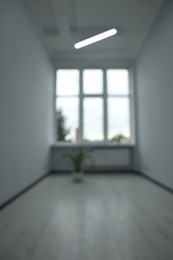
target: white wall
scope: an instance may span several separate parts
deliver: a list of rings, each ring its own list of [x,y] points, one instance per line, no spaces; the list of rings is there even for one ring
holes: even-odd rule
[[[173,159],[172,155],[173,149],[173,1],[169,1],[156,22],[145,44],[144,45],[136,63],[136,77],[137,99],[137,111],[138,133],[138,144],[135,157],[136,169],[141,171],[167,186],[173,188]]]
[[[44,174],[49,170],[49,146],[52,142],[53,138],[53,91],[54,71],[51,63],[45,50],[29,11],[28,7],[23,0],[5,0],[0,2],[0,96],[0,193],[0,204],[2,204]]]

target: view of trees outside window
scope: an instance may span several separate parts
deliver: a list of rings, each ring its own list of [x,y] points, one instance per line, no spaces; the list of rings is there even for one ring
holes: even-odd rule
[[[60,109],[56,111],[56,115],[57,127],[57,139],[60,140],[66,140],[68,135],[70,131],[70,129],[67,129],[66,124],[66,119],[63,115],[62,109]]]
[[[129,81],[129,74],[127,69],[108,69],[104,74],[104,71],[100,69],[87,69],[80,71],[77,69],[62,69],[57,71],[56,98],[56,111],[57,133],[57,140],[60,141],[74,142],[81,141],[111,141],[129,143],[131,138],[130,123],[130,104]]]
[[[58,115],[59,111],[61,113],[61,117],[63,117],[63,124],[61,123],[62,119],[61,118],[57,116],[57,140],[62,141],[71,141],[73,142],[78,141],[79,137],[78,134],[79,130],[79,70],[73,69],[75,70],[58,70],[57,75],[56,96],[57,96],[56,101],[56,110]],[[58,131],[66,133],[67,134],[63,135],[58,134]],[[63,126],[63,130],[58,128],[61,124],[61,129]]]

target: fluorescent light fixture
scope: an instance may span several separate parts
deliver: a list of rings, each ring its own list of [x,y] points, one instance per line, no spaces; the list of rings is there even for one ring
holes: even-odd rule
[[[86,46],[91,44],[102,40],[109,37],[114,35],[117,34],[117,30],[114,28],[109,30],[94,36],[79,42],[74,45],[75,49],[78,49]]]

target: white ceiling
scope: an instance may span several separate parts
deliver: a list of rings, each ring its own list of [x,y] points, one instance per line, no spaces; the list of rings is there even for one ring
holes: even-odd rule
[[[130,59],[134,58],[162,7],[165,1],[166,0],[29,0],[31,5],[33,14],[42,29],[47,46],[53,60],[60,59],[62,60],[79,58],[107,58]],[[104,31],[104,30],[113,28],[113,27],[117,28],[118,34],[102,41],[78,50],[74,49],[74,43]]]

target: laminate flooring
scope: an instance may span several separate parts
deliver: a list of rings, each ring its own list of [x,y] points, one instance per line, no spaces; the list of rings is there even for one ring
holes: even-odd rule
[[[85,175],[84,182],[80,183],[73,183],[70,175],[53,175],[48,177],[1,211],[0,212],[0,260],[173,260],[173,195],[140,176],[129,174],[106,174]]]

